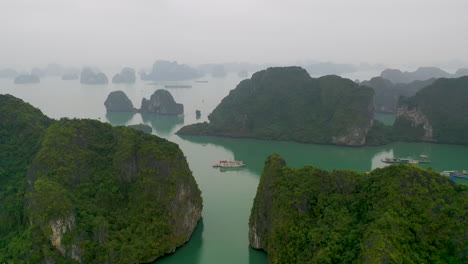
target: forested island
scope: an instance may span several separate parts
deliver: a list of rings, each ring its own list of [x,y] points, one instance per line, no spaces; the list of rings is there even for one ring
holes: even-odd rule
[[[249,241],[253,248],[265,250],[271,263],[463,263],[466,259],[466,248],[467,244],[464,230],[468,223],[465,217],[465,202],[468,197],[468,188],[463,185],[457,185],[436,172],[409,165],[395,165],[375,170],[368,174],[345,170],[334,170],[330,172],[314,167],[308,166],[298,169],[287,167],[284,159],[275,153],[266,160],[252,209],[249,224]]]
[[[198,70],[187,65],[179,64],[176,62],[165,61],[161,60],[157,60],[153,65],[151,72],[148,73],[144,72],[140,75],[142,80],[163,81],[174,81],[194,79],[204,76]]]
[[[118,83],[131,84],[135,83],[136,79],[136,76],[135,71],[133,68],[125,67],[121,70],[121,72],[115,75],[114,76],[112,79],[112,83]]]
[[[301,67],[286,67],[284,68],[271,68],[255,73],[252,78],[243,81],[223,99],[208,117],[209,122],[199,123],[182,127],[177,133],[183,135],[200,135],[255,138],[259,139],[295,141],[305,143],[331,144],[351,146],[380,145],[396,141],[421,141],[468,145],[468,109],[465,102],[468,97],[468,76],[458,78],[417,81],[407,84],[394,84],[387,80],[377,77],[359,84],[337,76],[326,76],[315,79],[310,77]],[[398,113],[394,126],[387,126],[373,119],[374,107],[383,112]]]
[[[403,72],[397,69],[386,69],[382,72],[380,76],[385,79],[390,80],[393,84],[404,83],[410,83],[418,80],[421,81],[427,80],[435,78],[458,78],[463,76],[468,75],[468,68],[461,68],[457,70],[454,74],[449,73],[439,68],[435,67],[419,67],[418,69],[412,72],[407,71]]]
[[[423,88],[433,83],[435,80],[434,78],[423,81],[416,80],[410,83],[402,83],[394,84],[390,81],[381,77],[374,77],[368,81],[364,81],[359,84],[373,88],[375,92],[373,100],[374,106],[376,112],[389,113],[396,113],[399,98],[402,96],[408,97],[414,95],[418,91]]]
[[[148,263],[163,255],[170,253],[188,240],[201,216],[202,202],[200,192],[182,152],[177,145],[161,138],[128,127],[116,127],[93,120],[67,119],[53,120],[42,114],[40,110],[10,95],[0,95],[0,174],[0,258],[0,263]]]
[[[94,71],[90,68],[84,68],[81,73],[80,78],[80,83],[85,84],[93,85],[98,84],[106,84],[108,83],[108,79],[106,75],[104,73],[100,72],[96,72]]]
[[[201,123],[185,126],[176,133],[180,134],[191,135],[209,135],[235,137],[245,137],[272,140],[287,140],[308,143],[316,143],[358,146],[365,145],[367,134],[372,125],[374,112],[372,104],[373,89],[366,87],[362,87],[350,80],[335,76],[326,76],[314,79],[303,69],[299,67],[277,67],[257,72],[251,78],[240,82],[238,86],[228,94],[208,117],[210,123]]]
[[[151,95],[150,99],[143,98],[141,104],[140,113],[155,113],[165,115],[178,115],[184,113],[184,108],[183,104],[176,103],[170,92],[164,89],[158,89]]]
[[[134,112],[138,110],[134,108],[134,107],[132,102],[124,92],[119,90],[120,91],[114,91],[109,94],[104,104],[106,108],[106,111],[111,112]]]
[[[17,84],[25,84],[34,83],[38,83],[40,82],[40,78],[36,75],[32,74],[20,74],[14,78],[14,83]]]
[[[468,109],[467,105],[468,91],[468,76],[451,79],[442,78],[416,93],[414,96],[407,98],[401,98],[398,105],[397,116],[395,123],[393,127],[393,132],[397,140],[408,141],[421,141],[443,143],[468,145]]]

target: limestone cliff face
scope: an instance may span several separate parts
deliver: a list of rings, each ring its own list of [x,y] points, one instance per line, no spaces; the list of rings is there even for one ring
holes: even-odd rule
[[[106,75],[104,73],[100,72],[97,73],[92,70],[93,69],[88,68],[84,68],[81,73],[80,78],[80,83],[85,84],[95,85],[96,84],[106,84],[108,83],[108,79]]]
[[[50,263],[73,260],[79,263],[89,263],[96,259],[100,259],[102,263],[149,263],[162,256],[172,252],[189,240],[201,217],[202,203],[201,193],[187,163],[184,155],[177,145],[166,140],[126,127],[114,128],[110,125],[91,120],[72,120],[62,119],[49,127],[40,150],[34,159],[28,175],[28,180],[32,190],[29,201],[30,205],[32,224],[39,227],[34,243],[37,248],[42,248],[43,261]],[[40,237],[47,237],[46,241]]]
[[[50,221],[49,226],[52,231],[52,235],[50,236],[50,240],[53,247],[60,252],[61,256],[66,258],[70,258],[78,262],[78,263],[82,263],[81,258],[81,250],[75,243],[70,246],[68,250],[62,242],[64,238],[65,233],[72,231],[76,228],[75,220],[76,222],[76,217],[72,214],[67,217],[63,218],[58,218]]]
[[[23,74],[19,75],[14,79],[14,83],[17,84],[23,84],[34,83],[38,83],[40,82],[40,78],[38,76],[31,74],[32,75],[26,74]]]
[[[136,79],[136,77],[135,70],[131,68],[127,67],[126,67],[122,69],[120,73],[116,74],[112,79],[112,83],[120,83],[131,84],[135,83]]]
[[[176,103],[169,91],[162,89],[160,89],[155,91],[149,100],[145,98],[142,99],[141,107],[140,111],[143,113],[155,113],[165,115],[176,115],[183,114],[184,110],[183,104]]]
[[[422,128],[424,132],[420,140],[427,141],[434,141],[433,136],[433,129],[431,124],[429,120],[423,112],[417,107],[412,108],[405,104],[401,104],[398,108],[397,113],[397,118],[399,122],[404,121],[408,122],[412,128]]]
[[[336,76],[324,76],[316,79],[312,78],[305,70],[299,67],[278,67],[256,72],[250,79],[244,80],[224,98],[208,117],[210,123],[189,125],[180,129],[176,134],[207,135],[254,138],[270,140],[295,141],[305,143],[334,144],[354,146],[364,145],[367,132],[372,124],[374,110],[372,104],[373,90],[368,87],[360,86],[352,81]]]
[[[126,94],[122,91],[112,91],[108,96],[105,102],[104,103],[105,106],[107,111],[114,112],[131,112],[135,111],[135,110],[131,101]]]
[[[374,107],[370,104],[367,109],[365,123],[367,123],[363,125],[350,127],[346,129],[346,133],[342,135],[336,136],[332,136],[332,142],[333,144],[349,146],[362,146],[366,144],[367,135],[372,126],[374,122],[373,115],[374,117]]]
[[[272,198],[274,190],[272,185],[277,177],[280,177],[282,168],[286,166],[286,162],[278,155],[274,154],[266,160],[264,171],[259,184],[249,220],[249,242],[252,248],[267,250],[268,244],[267,246],[266,241],[272,226],[274,211],[275,210],[272,204]]]
[[[369,125],[364,127],[356,127],[348,128],[346,132],[346,134],[339,136],[332,136],[332,143],[337,145],[354,146],[362,146],[366,144],[366,140],[367,134],[369,130],[373,123],[373,120],[370,120]]]

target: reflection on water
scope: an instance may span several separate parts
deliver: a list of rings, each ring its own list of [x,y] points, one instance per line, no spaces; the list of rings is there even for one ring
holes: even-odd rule
[[[262,171],[264,162],[269,155],[276,153],[284,157],[289,166],[296,167],[301,167],[307,165],[316,166],[327,170],[340,169],[349,169],[361,172],[366,172],[376,168],[380,168],[389,165],[381,162],[382,159],[395,157],[422,160],[429,160],[433,163],[415,165],[424,168],[431,168],[436,171],[440,172],[446,170],[461,170],[466,169],[468,157],[468,146],[422,143],[410,143],[398,142],[382,146],[362,147],[347,147],[328,145],[323,145],[303,144],[291,142],[268,141],[249,139],[240,139],[216,137],[196,136],[179,136],[182,141],[187,141],[207,147],[211,145],[215,145],[233,153],[233,159],[245,161],[247,169],[253,173],[260,175]],[[425,159],[419,155],[429,156]],[[226,159],[230,157],[221,157],[218,159]]]
[[[203,235],[202,237],[204,227],[203,218],[201,218],[196,227],[190,238],[190,243],[187,243],[181,247],[177,248],[177,254],[176,258],[178,263],[195,264],[201,263],[200,260],[200,254],[202,251],[201,249],[203,245]],[[154,262],[158,264],[163,263],[174,263],[175,254],[171,254],[161,258]]]
[[[105,117],[110,124],[117,126],[123,126],[128,124],[135,114],[136,113],[130,112],[106,112],[106,116]]]
[[[284,157],[288,165],[294,167],[301,167],[306,165],[310,165],[329,170],[338,169],[350,169],[362,172],[370,171],[373,167],[382,167],[382,164],[378,165],[374,165],[373,160],[375,156],[378,161],[382,151],[387,151],[392,148],[388,146],[376,147],[345,147],[329,145],[323,145],[305,144],[290,142],[257,140],[251,139],[240,139],[216,137],[196,136],[179,135],[180,139],[201,145],[206,147],[213,145],[221,147],[227,151],[232,152],[235,160],[242,160],[247,165],[243,168],[251,172],[260,175],[263,169],[264,163],[269,155],[276,153]],[[212,161],[216,162],[220,159],[227,159],[230,157],[221,157],[217,160]]]
[[[152,113],[141,113],[142,118],[144,123],[151,125],[158,136],[163,137],[167,137],[172,134],[176,132],[175,129],[176,127],[184,124],[184,116],[168,115],[160,115]]]
[[[77,82],[64,82],[57,78],[44,78],[39,85],[16,86],[10,81],[0,80],[1,93],[8,93],[23,99],[42,110],[46,114],[55,118],[65,117],[76,118],[100,118],[114,125],[124,125],[144,123],[151,125],[156,134],[178,144],[186,156],[191,170],[202,192],[204,207],[202,213],[203,221],[199,223],[190,241],[173,254],[161,259],[156,263],[221,263],[225,264],[236,263],[267,263],[265,252],[253,250],[248,247],[248,221],[253,200],[266,158],[274,152],[283,156],[291,167],[300,167],[310,165],[329,170],[338,169],[350,169],[362,172],[385,166],[380,160],[386,157],[396,157],[420,159],[420,155],[427,155],[433,163],[420,167],[430,167],[436,171],[467,169],[468,147],[464,146],[418,143],[395,143],[384,146],[366,147],[345,147],[326,145],[301,144],[292,142],[264,141],[260,140],[194,136],[179,136],[174,134],[182,125],[198,122],[194,110],[199,109],[203,113],[200,122],[206,121],[208,115],[240,80],[237,76],[214,80],[210,79],[208,83],[194,83],[190,89],[170,89],[176,101],[184,104],[185,118],[174,116],[160,116],[152,114],[124,113],[105,113],[104,103],[110,91],[123,89],[134,103],[140,101],[144,97],[148,98],[159,87],[149,86],[138,80],[133,86],[126,86],[110,84],[106,87],[94,86],[82,86]],[[237,170],[221,171],[210,166],[221,159],[240,160],[246,162],[246,167]]]

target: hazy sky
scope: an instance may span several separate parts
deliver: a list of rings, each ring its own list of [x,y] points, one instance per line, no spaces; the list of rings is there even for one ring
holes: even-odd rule
[[[0,66],[44,65],[50,62],[79,65],[89,64],[98,65],[134,66],[149,65],[156,59],[176,60],[183,63],[202,63],[240,61],[259,63],[264,62],[287,63],[306,60],[329,61],[344,63],[377,62],[389,65],[417,64],[428,65],[451,60],[468,61],[468,0],[303,0],[123,0],[0,0]]]

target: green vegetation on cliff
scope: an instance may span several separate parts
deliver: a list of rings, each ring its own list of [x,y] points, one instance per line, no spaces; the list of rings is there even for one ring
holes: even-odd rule
[[[1,117],[0,121],[1,131],[0,143],[12,149],[7,155],[13,158],[0,161],[2,183],[13,176],[18,180],[2,185],[0,197],[6,197],[10,200],[2,200],[2,207],[6,207],[11,214],[0,214],[0,223],[11,223],[8,228],[1,224],[2,240],[0,247],[0,262],[15,263],[37,263],[45,261],[60,263],[132,263],[151,262],[156,258],[173,251],[188,240],[201,215],[202,202],[200,193],[182,152],[176,144],[131,128],[118,127],[92,120],[63,120],[52,122],[35,109],[17,99],[0,97]],[[20,152],[20,137],[31,134],[30,142],[25,143],[25,152]],[[19,113],[23,124],[11,113]],[[8,168],[19,168],[14,176]],[[8,240],[3,239],[5,233]]]
[[[468,106],[467,102],[468,94],[468,76],[454,79],[438,79],[432,84],[421,90],[411,97],[401,99],[398,106],[398,115],[394,125],[394,133],[399,137],[396,139],[407,141],[431,141],[441,143],[461,144],[468,145]]]
[[[396,165],[374,170],[369,174],[361,174],[353,171],[337,170],[330,172],[309,166],[299,169],[286,167],[285,161],[279,155],[272,155],[266,162],[254,202],[249,223],[249,239],[252,247],[266,250],[272,263],[462,263],[467,261],[466,254],[467,243],[464,230],[468,224],[465,215],[468,190],[464,185],[456,185],[448,179],[432,171],[406,165]]]
[[[222,101],[209,116],[210,123],[185,126],[177,133],[182,134],[205,135],[213,135],[237,137],[247,137],[272,140],[288,140],[309,143],[326,143],[348,145],[365,145],[365,138],[373,118],[372,96],[373,92],[371,88],[361,87],[350,80],[335,76],[327,76],[316,79],[311,78],[305,70],[299,67],[285,67],[283,68],[271,68],[255,73],[252,78],[243,81],[226,97]]]
[[[21,100],[9,95],[0,95],[0,211],[0,262],[3,263],[8,259],[4,256],[15,254],[26,255],[31,247],[31,242],[23,243],[19,241],[23,238],[29,238],[30,234],[28,219],[25,206],[26,202],[26,189],[27,185],[26,176],[29,165],[40,146],[40,142],[47,128],[53,121],[45,116],[37,109]],[[15,263],[19,262],[17,258]]]

